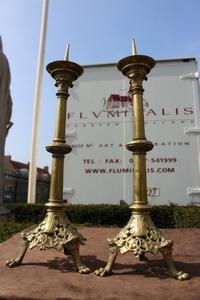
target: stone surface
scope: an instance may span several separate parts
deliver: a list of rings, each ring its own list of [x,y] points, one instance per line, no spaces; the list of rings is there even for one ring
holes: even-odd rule
[[[28,251],[21,266],[11,269],[5,266],[5,262],[8,258],[15,257],[20,249],[21,239],[19,233],[7,241],[0,244],[0,299],[17,299],[21,300],[25,299],[50,300],[67,300],[71,299],[78,300],[82,299],[93,300],[130,300],[135,299],[160,300],[164,299],[177,300],[181,299],[192,300],[200,300],[200,229],[166,229],[162,231],[166,238],[174,240],[174,249],[173,254],[174,260],[178,269],[188,272],[192,276],[190,280],[181,282],[170,277],[165,266],[162,256],[155,256],[148,254],[149,262],[138,262],[130,252],[124,255],[119,254],[115,263],[112,276],[103,278],[97,277],[92,273],[87,275],[83,275],[75,272],[74,266],[70,257],[64,255],[62,251],[60,252],[53,250],[40,251],[39,249],[28,250]],[[79,230],[87,239],[86,245],[81,247],[81,253],[82,261],[93,270],[106,265],[108,254],[107,237],[113,238],[120,230],[117,228],[80,228]]]

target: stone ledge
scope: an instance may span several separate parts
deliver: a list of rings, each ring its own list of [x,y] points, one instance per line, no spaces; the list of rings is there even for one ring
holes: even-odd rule
[[[5,266],[5,262],[8,258],[15,257],[18,253],[22,241],[19,234],[0,244],[0,273],[1,277],[0,290],[0,299],[31,300],[67,300],[71,299],[78,300],[129,300],[133,299],[142,300],[182,299],[193,300],[199,300],[200,272],[200,229],[163,229],[162,231],[165,237],[174,241],[174,247],[173,256],[177,267],[189,273],[192,279],[183,282],[170,278],[161,255],[155,256],[148,254],[149,262],[138,262],[130,252],[124,255],[119,255],[113,269],[113,276],[102,278],[97,277],[92,273],[85,276],[75,272],[74,265],[69,257],[64,255],[62,251],[51,250],[41,251],[38,249],[28,250],[22,265],[16,268],[10,269]],[[83,262],[93,270],[105,266],[108,255],[107,237],[112,238],[119,232],[119,228],[79,228],[78,229],[87,239],[86,245],[81,247],[80,251]]]

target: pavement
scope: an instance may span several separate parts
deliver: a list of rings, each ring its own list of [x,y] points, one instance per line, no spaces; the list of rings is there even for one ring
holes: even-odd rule
[[[168,273],[164,262],[162,256],[148,254],[149,262],[140,262],[134,257],[132,253],[127,253],[123,255],[119,254],[115,263],[112,276],[106,277],[96,277],[94,273],[86,274],[80,274],[76,272],[71,258],[53,249],[41,251],[37,248],[32,250],[28,250],[22,265],[15,268],[9,268],[5,266],[5,261],[9,258],[16,257],[19,251],[22,240],[19,234],[0,244],[0,299],[28,300],[97,300],[143,300],[177,300],[181,299],[188,300],[200,300],[200,229],[163,229],[162,231],[166,238],[174,241],[173,257],[178,270],[182,270],[190,274],[190,280],[183,281],[179,281],[170,277]],[[93,270],[106,265],[108,254],[108,247],[105,239],[114,237],[119,231],[119,228],[92,228],[80,227],[79,230],[87,239],[86,245],[81,247],[80,251],[83,263],[84,263]]]

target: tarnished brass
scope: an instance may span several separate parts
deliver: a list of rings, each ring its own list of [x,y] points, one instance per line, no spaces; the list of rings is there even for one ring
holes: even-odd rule
[[[77,230],[75,226],[73,226],[65,215],[64,210],[65,204],[63,200],[63,178],[64,156],[72,150],[70,146],[66,144],[65,136],[67,101],[69,95],[68,92],[69,87],[73,87],[72,82],[76,80],[83,72],[82,67],[75,63],[67,60],[63,61],[55,61],[47,65],[47,70],[56,81],[57,93],[57,108],[55,134],[52,144],[48,145],[46,148],[48,152],[52,153],[53,160],[52,161],[52,171],[50,191],[49,199],[46,205],[47,209],[47,213],[44,219],[35,230],[27,233],[22,233],[22,237],[24,241],[21,253],[17,258],[8,260],[5,264],[9,267],[14,267],[20,265],[28,248],[32,249],[38,247],[42,250],[53,248],[59,251],[63,249],[65,254],[72,255],[76,266],[79,273],[89,273],[91,270],[81,263],[79,252],[79,245],[84,244],[85,239]],[[65,57],[69,57],[68,53]]]
[[[133,140],[126,145],[127,149],[133,152],[134,176],[133,184],[134,188],[132,208],[132,215],[127,225],[121,230],[117,236],[112,239],[108,239],[109,249],[109,255],[108,262],[106,266],[95,271],[96,276],[106,276],[111,274],[113,265],[117,255],[119,253],[123,254],[131,250],[137,259],[146,260],[145,253],[150,252],[155,254],[160,252],[164,257],[171,275],[178,280],[184,280],[189,278],[188,274],[181,271],[177,271],[172,258],[172,249],[173,243],[171,240],[167,240],[159,230],[154,225],[150,217],[150,208],[147,201],[146,159],[146,153],[154,148],[152,142],[148,141],[145,136],[144,116],[143,107],[143,89],[142,84],[144,80],[147,80],[147,75],[154,66],[156,62],[150,57],[137,54],[135,43],[132,44],[133,51],[133,55],[122,59],[118,63],[118,68],[130,81],[130,92],[132,96],[133,104],[133,128],[134,136]]]

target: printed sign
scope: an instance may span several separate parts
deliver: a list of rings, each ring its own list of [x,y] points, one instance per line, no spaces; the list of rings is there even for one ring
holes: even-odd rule
[[[71,203],[108,203],[119,204],[121,200],[131,204],[133,198],[133,173],[134,169],[132,153],[126,149],[125,145],[133,138],[132,98],[129,92],[129,81],[117,70],[116,65],[85,66],[83,75],[75,84],[71,91],[68,103],[66,134],[67,143],[71,145],[73,150],[65,159],[64,199]],[[188,193],[188,188],[198,187],[200,182],[198,157],[197,136],[185,134],[188,128],[197,128],[196,116],[198,112],[195,104],[198,100],[197,85],[196,79],[182,79],[182,75],[196,71],[196,62],[192,59],[186,62],[179,60],[158,62],[149,75],[148,81],[144,83],[144,109],[146,138],[154,143],[154,149],[147,154],[148,201],[152,204],[167,204],[171,203],[188,204],[194,199]]]

